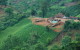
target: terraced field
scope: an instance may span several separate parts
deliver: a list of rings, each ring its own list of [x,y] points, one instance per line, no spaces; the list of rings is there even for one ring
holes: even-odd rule
[[[29,38],[31,34],[38,33],[40,35],[40,39],[39,37],[38,41],[44,43],[46,46],[49,41],[47,40],[52,40],[60,33],[55,32],[51,30],[48,32],[47,32],[45,27],[32,24],[32,22],[28,19],[24,19],[17,24],[11,27],[9,27],[3,31],[1,32],[0,33],[0,43],[1,45],[3,41],[4,41],[9,37],[7,36],[14,35],[15,35],[23,39],[24,41],[25,38]]]

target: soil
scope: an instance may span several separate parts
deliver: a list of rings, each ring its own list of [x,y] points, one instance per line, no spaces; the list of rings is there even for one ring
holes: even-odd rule
[[[31,18],[33,24],[37,25],[46,26],[50,26],[52,24],[50,23],[48,21],[47,22],[48,18]],[[57,29],[52,30],[56,32],[61,32],[62,30],[62,26],[65,24],[63,23],[59,25],[54,27],[55,28]],[[34,22],[37,20],[44,20],[39,22]]]
[[[48,18],[33,18],[31,19],[33,24],[44,26],[48,26],[49,24],[47,21]],[[34,21],[38,20],[42,20],[41,19],[44,21],[36,22]]]
[[[53,31],[57,32],[61,32],[62,30],[62,25],[59,25],[54,28],[57,28]]]

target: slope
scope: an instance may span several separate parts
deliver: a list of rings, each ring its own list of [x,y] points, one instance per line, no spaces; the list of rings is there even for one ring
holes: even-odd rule
[[[29,20],[28,19],[24,19],[17,24],[4,30],[5,31],[0,32],[0,43],[4,41],[3,40],[7,39],[8,36],[12,34],[14,34],[22,29],[27,26],[31,24]]]
[[[39,33],[37,34],[41,37],[38,39],[38,42],[40,42],[44,44],[44,45],[48,45],[49,41],[51,41],[60,33],[55,32],[51,30],[49,32],[45,30],[47,29],[45,27],[32,24],[30,20],[25,18],[26,19],[24,19],[15,25],[11,27],[9,27],[3,31],[1,32],[0,33],[0,43],[2,46],[4,42],[8,37],[8,36],[12,35],[13,36],[14,35],[22,39],[23,40],[27,39],[28,38],[32,35],[36,33]]]

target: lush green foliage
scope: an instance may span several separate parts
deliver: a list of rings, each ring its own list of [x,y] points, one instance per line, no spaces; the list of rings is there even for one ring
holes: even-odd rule
[[[72,42],[67,45],[64,47],[63,46],[61,50],[80,50],[80,42],[75,42],[77,41],[73,42]]]
[[[76,33],[76,41],[80,41],[80,34],[78,33]]]
[[[80,4],[78,5],[77,5],[65,8],[66,9],[63,9],[62,13],[69,17],[70,16],[76,16],[80,14],[79,11],[80,13]],[[66,10],[67,10],[67,11],[66,12]]]
[[[67,7],[65,4],[73,2],[79,2],[79,0],[7,0],[9,1],[5,0],[0,0],[0,5],[5,5],[7,6],[3,9],[2,7],[0,10],[4,10],[5,12],[3,16],[0,16],[0,50],[47,50],[49,49],[45,46],[49,45],[50,42],[58,35],[60,34],[53,31],[51,29],[50,30],[48,26],[44,27],[32,24],[32,22],[28,19],[26,18],[28,17],[32,15],[32,16],[45,17],[51,17],[58,13],[62,13],[66,16],[68,17],[71,16],[79,17],[80,15],[80,4],[75,3],[76,5],[71,6]],[[78,42],[75,43],[74,41],[72,44],[71,37],[68,37],[72,35],[72,33],[67,34],[70,35],[63,38],[61,43],[62,43],[61,47],[57,45],[55,45],[50,49],[53,50],[78,50],[80,49],[79,46],[80,37],[79,37],[80,35],[78,34],[75,35],[76,39],[74,39]],[[64,29],[67,30],[80,30],[80,22],[68,21],[67,21],[64,26]],[[24,18],[26,19],[23,19]]]
[[[36,25],[31,24],[31,22],[29,22],[29,20],[26,19],[23,19],[22,21],[14,26],[12,26],[12,27],[8,28],[1,32],[2,35],[0,36],[2,40],[1,40],[3,42],[5,39],[7,39],[8,36],[10,35],[15,35],[18,36],[21,39],[21,43],[22,41],[26,41],[25,43],[29,44],[32,47],[34,45],[38,44],[38,43],[42,43],[45,47],[50,42],[48,40],[50,38],[51,41],[54,38],[59,34],[50,30],[48,33],[45,27],[42,27],[42,26],[36,26]],[[12,40],[13,41],[12,43],[14,44],[13,47],[16,47],[15,44],[14,40]],[[13,46],[11,44],[8,43],[8,46],[10,45],[10,46]],[[4,42],[4,45],[7,45],[7,43]],[[8,48],[6,50],[8,50],[8,49],[13,49],[13,48]],[[5,40],[10,42],[10,40]],[[17,46],[17,47],[20,47],[20,46]],[[6,33],[8,33],[6,34]],[[11,38],[11,39],[13,39]],[[5,48],[5,46],[4,47]],[[6,38],[5,38],[6,37]],[[26,40],[27,40],[27,41]]]
[[[67,30],[80,30],[80,22],[68,21],[67,20],[64,26],[64,29]]]
[[[71,37],[67,36],[65,36],[62,40],[62,46],[64,46],[70,43],[71,41]]]
[[[23,20],[13,26],[9,27],[6,29],[0,32],[0,43],[4,41],[6,39],[8,39],[6,38],[10,35],[16,34],[19,30],[20,31],[24,28],[29,25],[30,21],[31,20],[25,19],[23,19]]]
[[[0,0],[0,5],[6,5],[8,0]]]
[[[65,1],[62,1],[62,0],[35,0],[35,1],[32,1],[32,0],[14,0],[14,3],[13,0],[10,0],[8,2],[9,5],[13,6],[13,8],[15,8],[16,10],[20,12],[25,12],[27,11],[30,10],[30,12],[29,13],[27,12],[30,15],[31,14],[31,10],[35,10],[36,11],[36,16],[40,16],[41,17],[43,16],[43,17],[51,17],[51,16],[54,16],[56,14],[60,12],[62,13],[69,17],[69,16],[76,16],[79,15],[79,12],[80,12],[79,8],[80,9],[80,5],[74,5],[74,6],[70,6],[70,7],[65,6],[66,3],[70,3],[70,2],[73,2],[73,0],[65,0]],[[63,5],[64,4],[64,5]],[[66,11],[67,10],[67,11]]]
[[[60,50],[60,46],[56,45],[55,45],[50,49],[53,50]]]
[[[26,17],[26,15],[18,13],[14,13],[12,8],[6,8],[4,9],[6,13],[6,15],[0,17],[4,17],[5,18],[1,18],[0,21],[0,31],[5,29],[10,26],[12,26],[18,22],[22,19]]]

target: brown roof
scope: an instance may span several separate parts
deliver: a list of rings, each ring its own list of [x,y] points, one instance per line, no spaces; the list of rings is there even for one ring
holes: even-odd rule
[[[61,13],[59,13],[55,15],[55,17],[60,18],[64,17],[65,16]]]
[[[50,17],[49,20],[54,20],[55,17]]]

